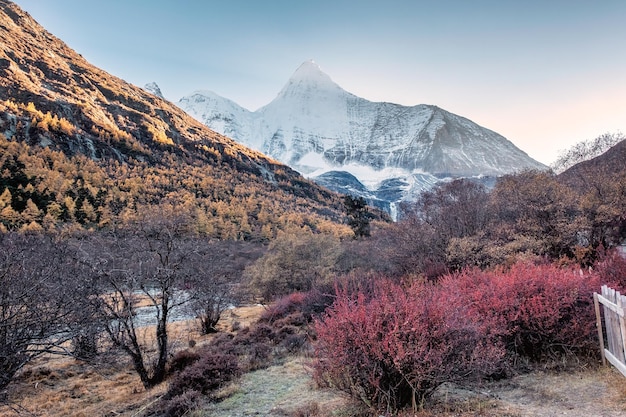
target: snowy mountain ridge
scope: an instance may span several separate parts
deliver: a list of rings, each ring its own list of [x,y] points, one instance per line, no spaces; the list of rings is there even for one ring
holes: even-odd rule
[[[154,82],[150,82],[144,86],[144,90],[145,90],[151,93],[160,98],[164,99],[164,97],[161,91],[159,86]]]
[[[544,165],[534,160],[502,136],[467,119],[431,105],[406,106],[383,102],[372,102],[349,93],[339,86],[312,61],[305,61],[295,72],[274,100],[254,112],[247,110],[233,102],[212,92],[198,91],[181,99],[177,105],[212,129],[287,164],[314,180],[318,178],[327,186],[336,190],[346,190],[343,180],[352,183],[355,177],[366,189],[362,194],[375,204],[391,212],[390,203],[413,199],[421,192],[444,178],[497,176],[526,169],[547,169]],[[384,188],[390,183],[394,183],[394,193]],[[350,175],[327,175],[333,172],[344,172]]]

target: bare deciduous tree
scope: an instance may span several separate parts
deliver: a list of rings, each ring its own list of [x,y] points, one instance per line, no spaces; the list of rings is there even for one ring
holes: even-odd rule
[[[186,284],[197,271],[198,259],[198,240],[190,237],[189,223],[184,217],[165,217],[160,219],[146,218],[128,228],[100,233],[77,242],[84,263],[90,265],[92,272],[97,278],[97,291],[101,296],[92,299],[103,318],[104,329],[113,344],[129,356],[145,388],[151,388],[164,380],[169,352],[168,323],[172,311],[188,302],[188,295],[183,290]],[[137,314],[142,302],[150,312],[153,323],[139,323]],[[148,335],[148,325],[154,325],[154,335]]]
[[[231,241],[219,241],[199,245],[201,262],[197,265],[199,273],[193,274],[190,281],[186,286],[186,290],[189,295],[190,301],[187,309],[200,320],[201,331],[205,334],[216,332],[216,327],[224,311],[229,307],[236,304],[244,297],[241,280],[244,269],[261,256],[262,252],[260,245],[243,242]]]
[[[72,337],[68,329],[68,321],[75,303],[74,297],[76,293],[72,288],[73,282],[67,279],[67,271],[65,263],[65,246],[54,241],[53,236],[34,234],[0,233],[0,318],[0,400],[6,399],[6,388],[20,369],[35,358],[45,353],[66,353],[63,346]]]

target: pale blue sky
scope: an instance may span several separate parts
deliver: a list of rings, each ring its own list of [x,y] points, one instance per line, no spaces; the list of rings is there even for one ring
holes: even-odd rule
[[[252,111],[272,100],[299,64],[313,58],[332,79],[349,92],[373,101],[387,101],[407,105],[434,104],[502,134],[537,160],[550,164],[560,150],[607,132],[626,131],[626,0],[491,1],[487,0],[397,0],[375,1],[323,0],[310,1],[280,0],[250,1],[234,0],[19,0],[15,1],[47,29],[95,65],[140,87],[155,80],[166,97],[174,102],[196,90],[207,89],[231,99]]]

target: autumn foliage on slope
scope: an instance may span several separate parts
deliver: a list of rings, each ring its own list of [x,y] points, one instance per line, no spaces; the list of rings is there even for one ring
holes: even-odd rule
[[[268,241],[282,231],[299,230],[327,233],[340,229],[349,234],[349,228],[341,225],[342,204],[339,196],[314,184],[289,168],[210,130],[174,105],[95,67],[53,35],[49,33],[13,2],[1,1],[0,7],[0,104],[0,230],[51,231],[67,226],[91,229],[123,223],[135,216],[160,209],[159,204],[196,213],[198,231],[211,238],[238,240]]]
[[[316,369],[317,380],[349,393],[379,411],[395,411],[411,405],[415,407],[424,403],[441,383],[467,381],[470,377],[493,376],[509,369],[521,358],[525,361],[536,361],[567,354],[588,355],[596,346],[592,294],[600,285],[601,279],[598,274],[583,274],[576,270],[561,269],[556,266],[519,263],[510,268],[489,272],[473,269],[445,276],[436,285],[417,281],[407,287],[380,281],[372,293],[350,293],[339,289],[335,303],[316,324],[318,339]]]

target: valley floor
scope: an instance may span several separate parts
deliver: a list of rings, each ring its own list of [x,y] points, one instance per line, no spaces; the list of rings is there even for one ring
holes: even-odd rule
[[[444,385],[436,394],[435,401],[415,417],[542,417],[565,416],[610,417],[626,416],[626,378],[613,368],[596,368],[573,372],[539,371],[467,389]],[[12,406],[0,406],[0,417],[21,415],[30,416],[78,417],[85,416],[141,416],[147,407],[166,392],[166,383],[146,393],[135,373],[131,371],[125,360],[115,364],[95,366],[65,358],[53,358],[46,361],[42,359],[27,367],[11,388]],[[235,383],[224,388],[226,399],[219,403],[207,405],[190,416],[233,417],[263,416],[308,417],[340,416],[349,417],[359,414],[359,408],[343,394],[327,389],[317,389],[312,380],[307,358],[296,357],[270,367],[247,374]],[[236,321],[246,326],[260,307],[237,311],[224,321],[224,326]],[[180,343],[186,343],[191,330],[188,324],[182,324],[178,327]]]

